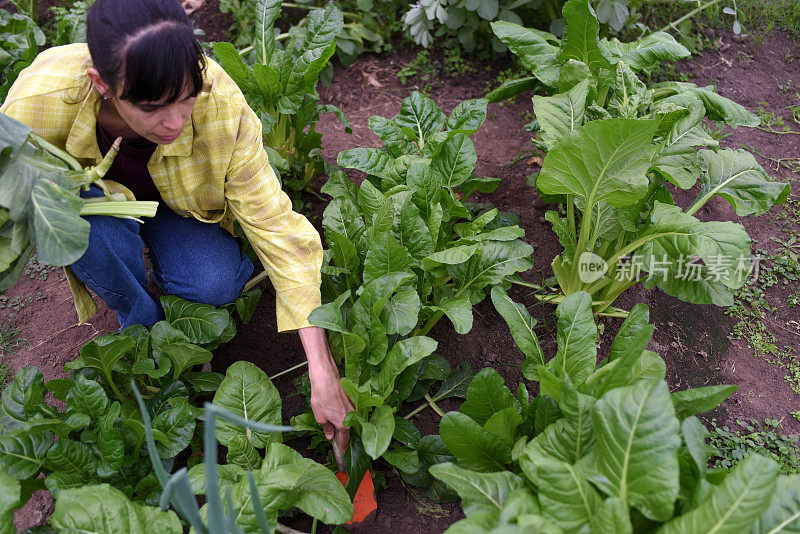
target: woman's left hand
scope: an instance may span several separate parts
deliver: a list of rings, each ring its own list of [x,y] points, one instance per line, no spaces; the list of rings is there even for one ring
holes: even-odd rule
[[[326,438],[332,441],[337,430],[338,434],[337,438],[342,451],[346,450],[349,440],[349,427],[343,426],[343,419],[354,407],[341,386],[338,370],[328,346],[325,330],[319,327],[306,327],[298,330],[309,365],[309,376],[311,388],[311,405],[316,421],[322,425]]]

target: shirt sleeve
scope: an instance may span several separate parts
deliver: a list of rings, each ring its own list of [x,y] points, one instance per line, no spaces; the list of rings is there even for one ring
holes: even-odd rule
[[[320,286],[321,282],[322,248],[319,234],[305,217],[293,211],[291,200],[283,191],[269,163],[267,154],[263,147],[261,122],[253,111],[243,102],[237,137],[225,184],[225,194],[228,206],[257,254],[276,291],[276,311],[278,332],[290,331],[309,326],[308,314],[321,304]]]

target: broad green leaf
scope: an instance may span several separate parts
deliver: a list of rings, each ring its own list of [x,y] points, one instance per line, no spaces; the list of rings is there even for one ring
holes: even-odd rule
[[[417,325],[419,312],[421,308],[421,303],[419,295],[414,287],[407,287],[400,290],[392,296],[383,311],[382,322],[387,326],[387,334],[393,334],[408,335],[413,329]]]
[[[334,198],[338,198],[343,197],[355,203],[357,196],[357,187],[348,177],[344,171],[339,170],[332,172],[326,184],[321,187],[321,192],[326,194]]]
[[[418,209],[412,199],[408,199],[403,205],[400,216],[400,226],[398,235],[400,242],[409,252],[415,260],[420,261],[434,252],[434,246],[432,237],[428,226],[422,218]]]
[[[171,458],[175,456],[187,447],[191,440],[195,430],[195,418],[192,414],[187,405],[179,405],[174,408],[157,413],[152,422],[153,428],[162,432],[164,438],[157,444],[160,456],[167,458]],[[222,431],[218,426],[218,437]]]
[[[453,325],[455,331],[460,334],[466,334],[472,329],[474,317],[472,311],[472,302],[470,301],[469,294],[465,293],[457,297],[445,297],[440,300],[438,306],[432,306],[431,309],[435,309],[444,313]]]
[[[463,101],[456,105],[447,120],[446,129],[450,131],[459,131],[469,135],[477,131],[483,123],[486,117],[487,111],[488,100],[484,99],[473,99]]]
[[[0,470],[20,480],[38,475],[45,459],[45,455],[54,442],[54,434],[48,431],[30,432],[23,429],[0,433]]]
[[[612,343],[609,355],[608,360],[612,361],[626,354],[631,348],[636,346],[636,340],[639,336],[641,331],[647,328],[649,324],[649,309],[646,304],[638,303],[631,310],[621,326]]]
[[[13,512],[22,506],[20,495],[21,486],[19,481],[3,471],[0,471],[0,534],[15,534],[16,530],[13,519]]]
[[[400,128],[409,128],[414,134],[415,141],[420,149],[423,147],[426,138],[435,133],[441,131],[446,121],[446,117],[432,99],[416,91],[402,101],[400,112],[393,120]]]
[[[644,83],[638,78],[626,63],[621,62],[616,65],[616,76],[614,82],[611,86],[612,94],[605,107],[614,117],[629,118],[634,119],[643,115],[648,109],[652,102],[651,98]]]
[[[76,374],[73,379],[73,385],[66,397],[67,410],[89,415],[94,420],[100,419],[108,405],[108,398],[100,383],[96,380],[89,379],[82,375]]]
[[[443,264],[448,265],[457,265],[467,262],[475,253],[480,248],[476,245],[465,245],[461,246],[457,246],[439,251],[432,254],[423,260],[423,269],[430,270]]]
[[[775,493],[768,508],[759,518],[753,527],[752,534],[776,534],[780,532],[791,534],[800,532],[800,476],[796,475],[778,477]]]
[[[386,203],[386,196],[368,180],[364,180],[358,190],[358,203],[363,213],[366,222],[371,223],[375,220],[375,216],[379,213]]]
[[[97,459],[90,447],[82,443],[64,437],[60,437],[47,452],[45,460],[45,467],[53,472],[63,472],[78,476],[85,483],[93,478],[97,469]]]
[[[669,89],[679,96],[688,93],[702,101],[706,110],[707,117],[711,120],[725,123],[731,126],[741,126],[756,127],[761,123],[760,119],[754,114],[735,102],[717,94],[712,86],[698,87],[694,84],[685,82],[664,82],[650,87],[656,89]]]
[[[374,460],[378,460],[388,448],[394,431],[394,416],[391,407],[384,405],[380,405],[372,414],[368,420],[363,417],[357,412],[351,412],[346,421],[347,424],[355,424],[361,428],[361,437],[365,452]]]
[[[96,337],[82,347],[78,358],[64,365],[64,370],[74,370],[88,367],[99,371],[106,384],[113,388],[115,383],[111,373],[114,366],[135,346],[132,338],[122,335],[108,335]]]
[[[743,286],[749,272],[750,252],[750,238],[741,225],[727,221],[702,222],[682,211],[680,207],[656,202],[651,217],[651,224],[637,241],[647,243],[639,251],[643,256],[643,269],[649,272],[645,288],[657,284],[669,294],[690,302],[730,305],[726,296],[704,291],[702,284],[717,282],[733,289]],[[688,258],[699,256],[707,267],[698,281],[684,274],[681,278],[679,269],[687,269]],[[664,270],[665,259],[667,264]]]
[[[607,361],[590,376],[589,376],[581,390],[596,397],[602,397],[606,392],[616,388],[631,385],[637,381],[651,379],[663,380],[664,376],[660,369],[665,366],[653,362],[652,353],[644,350],[654,331],[654,325],[647,325],[647,327],[639,331],[637,336],[633,341],[628,351],[613,361]],[[654,357],[659,360],[658,356]]]
[[[596,202],[603,201],[617,208],[634,203],[645,194],[649,181],[645,174],[650,164],[650,146],[656,125],[655,121],[623,119],[612,119],[591,122],[564,138],[556,148],[548,153],[536,183],[541,192],[552,195],[574,194],[584,199],[587,212]]]
[[[11,430],[24,427],[29,418],[33,416],[44,402],[44,398],[46,391],[42,373],[37,367],[25,367],[16,373],[12,382],[6,386],[0,399],[0,429]]]
[[[588,0],[570,0],[563,5],[562,13],[565,28],[561,48],[558,55],[559,61],[565,61],[569,59],[575,59],[589,66],[592,72],[596,73],[602,68],[609,68],[609,62],[604,56],[599,45],[599,24]]]
[[[741,461],[725,479],[717,486],[712,487],[709,497],[696,508],[666,523],[657,533],[664,534],[691,532],[700,532],[712,534],[730,534],[746,532],[750,530],[757,519],[769,508],[776,491],[778,466],[774,461],[758,455],[752,455]]]
[[[403,155],[413,153],[413,145],[403,133],[398,125],[390,119],[378,116],[373,116],[368,119],[368,127],[383,141],[391,155],[396,158]]]
[[[532,71],[535,77],[542,81],[546,85],[555,87],[559,74],[559,66],[556,58],[559,48],[550,43],[558,40],[551,34],[522,26],[509,22],[498,21],[491,23],[493,32],[520,60],[525,67]]]
[[[226,460],[228,464],[236,465],[248,470],[257,471],[261,466],[262,458],[258,452],[248,440],[244,434],[240,434],[232,437],[227,447],[228,450]]]
[[[460,465],[480,472],[504,471],[509,462],[512,444],[506,442],[497,436],[487,431],[465,414],[457,412],[448,412],[441,420],[439,429],[441,438],[449,451],[457,458]]]
[[[574,234],[574,230],[570,225],[569,221],[565,218],[559,217],[558,212],[550,210],[545,213],[545,220],[551,223],[560,243],[564,249],[561,257],[570,258],[574,256],[577,245],[577,240]]]
[[[455,188],[467,180],[474,170],[477,160],[477,156],[474,145],[470,138],[461,133],[457,133],[444,143],[439,152],[432,158],[431,165],[432,171],[437,174],[443,186],[450,188]]]
[[[589,80],[583,80],[565,93],[552,96],[544,96],[534,95],[533,100],[534,111],[541,130],[538,137],[549,150],[553,150],[563,138],[583,125],[586,105],[590,84]]]
[[[432,172],[430,166],[419,162],[415,162],[408,167],[407,174],[407,185],[412,188],[412,200],[419,210],[423,218],[429,218],[435,206],[441,208],[439,204],[442,194],[442,183],[440,177]],[[435,241],[438,231],[432,234],[432,239]]]
[[[213,354],[209,351],[196,345],[189,343],[168,343],[162,346],[163,351],[172,363],[173,377],[176,379],[182,375],[185,370],[190,369],[196,365],[203,364],[211,361]]]
[[[538,435],[527,444],[525,451],[530,458],[543,455],[555,458],[570,464],[574,464],[589,453],[595,445],[592,417],[595,400],[591,397],[569,390],[564,393],[564,399],[559,406],[564,417],[545,427],[543,431],[537,429]]]
[[[226,375],[214,397],[213,403],[246,419],[268,424],[279,425],[281,421],[281,403],[278,391],[263,371],[250,362],[238,361],[228,368]],[[218,422],[217,437],[224,446],[237,434],[245,434],[254,447],[261,448],[272,442],[280,440],[280,434],[256,432],[222,420]]]
[[[675,408],[676,416],[682,420],[690,416],[702,414],[714,409],[739,388],[735,385],[719,385],[715,386],[708,386],[681,391],[677,391],[671,394],[671,398]]]
[[[471,382],[466,394],[466,400],[459,409],[460,412],[470,417],[480,425],[484,425],[493,415],[507,408],[512,408],[516,411],[520,411],[519,402],[505,385],[504,380],[495,369],[488,367],[480,371]]]
[[[542,86],[537,77],[531,76],[524,78],[504,81],[501,85],[490,92],[486,94],[485,98],[490,102],[498,102],[516,97],[519,94],[528,90],[534,90]],[[555,71],[556,78],[558,74],[555,62],[555,56],[551,55],[552,64]]]
[[[600,45],[613,62],[622,61],[636,72],[642,71],[648,73],[652,71],[655,67],[666,61],[673,62],[690,56],[691,54],[684,46],[680,44],[668,33],[659,31],[648,35],[636,41],[623,43],[615,38],[607,41],[603,39]]]
[[[496,285],[492,290],[492,302],[511,330],[511,335],[518,347],[526,357],[522,365],[522,374],[529,380],[536,380],[538,376],[536,372],[536,366],[547,364],[542,348],[539,344],[539,338],[534,331],[536,327],[536,321],[524,306],[513,301],[502,287]]]
[[[30,220],[36,245],[38,260],[45,264],[61,266],[72,264],[82,256],[88,247],[89,231],[89,222],[80,217],[80,210],[84,203],[82,199],[50,179],[42,178],[33,188],[30,199]]]
[[[235,306],[238,314],[244,324],[249,323],[257,305],[260,300],[262,293],[260,289],[252,289],[236,299]]]
[[[604,500],[596,510],[590,521],[593,532],[601,533],[632,534],[633,530],[631,523],[629,509],[625,502],[617,497],[611,497]]]
[[[436,401],[452,397],[465,397],[469,385],[474,375],[468,363],[461,361],[454,371],[443,381],[439,389],[432,398]]]
[[[233,44],[226,42],[214,42],[212,46],[217,59],[225,71],[234,81],[244,93],[250,87],[252,71],[244,62]]]
[[[156,507],[145,506],[131,502],[121,491],[107,484],[100,484],[71,489],[66,489],[60,492],[52,515],[48,521],[58,532],[108,532],[110,528],[117,534],[144,534],[155,532],[166,534],[179,534],[183,532],[179,518],[173,511],[163,511]]]
[[[576,532],[591,519],[602,500],[600,496],[590,484],[581,471],[574,466],[556,459],[543,456],[529,457],[529,461],[520,463],[524,473],[538,488],[538,496],[542,509],[542,514],[567,532]]]
[[[280,17],[281,11],[281,0],[258,0],[255,5],[256,17],[254,45],[260,56],[262,63],[266,64],[270,62],[275,51],[276,47],[274,37],[274,23]]]
[[[199,344],[208,343],[218,340],[230,321],[230,315],[225,309],[219,309],[207,304],[193,303],[172,295],[167,295],[160,297],[165,313],[167,322],[184,333],[192,343]]]
[[[356,250],[362,250],[364,246],[364,236],[366,229],[365,223],[358,208],[353,201],[346,197],[342,198],[337,198],[328,204],[324,211],[322,225],[325,231],[332,230],[343,236],[356,246]]]
[[[97,473],[101,478],[110,477],[119,472],[121,466],[124,459],[125,446],[122,434],[114,428],[114,424],[120,416],[121,408],[119,402],[115,401],[109,408],[99,421],[99,429],[97,443],[98,460]]]
[[[387,274],[397,272],[409,272],[414,260],[406,247],[398,243],[390,231],[386,231],[377,237],[370,245],[364,264],[364,283],[367,284]]]
[[[508,497],[513,491],[524,487],[524,483],[521,478],[509,471],[505,471],[494,473],[477,473],[460,467],[452,463],[447,462],[429,467],[431,474],[455,490],[461,499],[464,512],[467,516],[502,509]]]
[[[597,329],[592,313],[592,298],[587,292],[578,292],[567,296],[557,307],[556,312],[558,319],[557,329],[558,349],[555,357],[547,364],[548,368],[558,376],[567,375],[574,384],[582,384],[595,368],[597,355],[595,340],[597,336]]]
[[[464,263],[448,266],[447,270],[457,282],[459,292],[483,290],[487,285],[494,285],[502,282],[505,277],[512,274],[530,269],[534,265],[531,256],[533,250],[531,246],[520,240],[506,242],[490,241],[480,246],[474,254]]]
[[[378,393],[385,398],[391,393],[394,388],[396,378],[403,370],[430,355],[436,350],[438,343],[431,338],[419,335],[404,339],[396,343],[390,350],[379,369],[375,381]]]
[[[666,383],[662,381],[644,381],[631,386],[610,391],[601,399],[597,401],[592,415],[596,442],[593,451],[597,473],[591,480],[606,494],[619,497],[630,505],[637,508],[647,517],[657,521],[663,521],[672,517],[679,488],[677,451],[680,445],[678,434],[679,424],[671,404]]]
[[[395,159],[387,153],[379,149],[358,147],[340,152],[337,157],[337,164],[346,168],[353,168],[371,175],[377,176],[381,178],[396,178],[397,174],[395,170]]]
[[[701,477],[705,478],[710,457],[714,449],[706,443],[709,433],[703,424],[695,416],[690,416],[683,420],[681,424],[681,435],[685,445],[685,449],[694,462]]]
[[[705,202],[715,195],[720,195],[732,205],[737,215],[741,216],[765,214],[774,204],[783,204],[790,192],[790,184],[770,180],[763,168],[758,164],[753,155],[744,150],[725,149],[718,152],[704,150],[700,152],[700,159],[704,171],[701,183],[701,196],[699,202]]]
[[[415,450],[403,447],[401,448],[388,449],[383,455],[383,459],[387,461],[391,465],[397,468],[404,473],[413,474],[420,470],[420,463],[418,454]]]

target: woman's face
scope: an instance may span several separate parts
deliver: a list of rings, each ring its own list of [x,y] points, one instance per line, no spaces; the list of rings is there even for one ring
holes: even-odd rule
[[[114,105],[121,119],[137,134],[156,144],[169,144],[176,140],[189,120],[196,100],[192,90],[187,86],[175,102],[167,104],[162,100],[150,102],[134,102],[120,98],[121,87],[113,98],[109,99]]]

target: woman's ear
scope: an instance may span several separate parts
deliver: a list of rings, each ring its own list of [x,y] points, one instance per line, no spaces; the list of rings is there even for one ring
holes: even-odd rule
[[[113,92],[110,86],[102,80],[98,70],[93,67],[89,67],[91,68],[87,68],[87,74],[90,79],[95,90],[100,94],[103,99],[107,99],[113,96]]]

